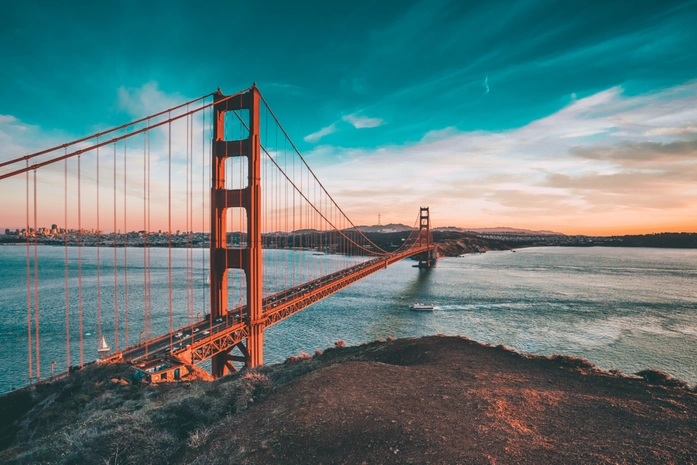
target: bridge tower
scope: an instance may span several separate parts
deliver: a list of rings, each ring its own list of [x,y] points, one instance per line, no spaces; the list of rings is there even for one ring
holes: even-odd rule
[[[243,361],[248,368],[263,365],[264,326],[262,321],[262,273],[260,161],[259,114],[260,94],[255,84],[249,91],[224,101],[225,96],[219,90],[214,95],[214,101],[224,100],[214,106],[212,157],[212,168],[210,250],[210,284],[211,318],[228,317],[228,272],[231,268],[244,270],[247,288],[247,310],[246,317],[247,342],[246,347],[241,343],[236,346],[242,352],[242,356],[234,356],[230,353],[234,348],[212,356],[212,375],[217,378],[235,370],[232,361]],[[247,220],[247,247],[240,249],[227,248],[226,216],[229,208],[245,208]],[[225,169],[226,160],[231,157],[246,157],[248,178],[247,186],[236,189],[226,189]],[[248,137],[241,140],[225,141],[225,112],[248,110]]]
[[[430,268],[435,265],[436,258],[435,255],[435,250],[430,250],[431,242],[430,220],[429,207],[420,207],[419,224],[419,245],[423,245],[424,241],[427,247],[429,247],[429,250],[419,255],[419,261],[418,268]]]

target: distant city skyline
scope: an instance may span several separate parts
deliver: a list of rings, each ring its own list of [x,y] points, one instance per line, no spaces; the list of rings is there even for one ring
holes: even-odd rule
[[[697,231],[697,27],[696,1],[573,2],[555,3],[539,0],[524,3],[448,1],[322,2],[216,2],[202,5],[178,1],[135,5],[130,2],[5,4],[0,24],[3,59],[0,80],[0,162],[128,122],[221,88],[227,94],[256,83],[321,181],[355,224],[400,223],[411,224],[420,206],[430,206],[433,225],[472,228],[508,227],[593,235]],[[3,203],[0,230],[25,228],[25,179],[0,182]],[[42,224],[63,223],[61,167],[40,174],[41,199],[53,202],[39,213]],[[100,230],[114,229],[108,186],[113,172],[106,152],[102,172],[105,182]],[[129,192],[129,230],[143,229],[142,192]],[[207,191],[196,177],[194,229],[208,229],[206,213],[199,206]],[[96,227],[93,190],[84,193],[82,227]],[[167,213],[155,207],[152,214],[153,229],[167,229]],[[164,174],[165,160],[159,152],[153,158],[153,172]],[[229,28],[209,27],[218,18],[239,18]],[[71,189],[68,224],[76,228],[74,193]],[[173,229],[185,230],[184,212],[175,212]],[[161,177],[153,185],[162,207]],[[119,203],[116,229],[125,230]],[[176,207],[184,205],[183,194],[177,194]]]

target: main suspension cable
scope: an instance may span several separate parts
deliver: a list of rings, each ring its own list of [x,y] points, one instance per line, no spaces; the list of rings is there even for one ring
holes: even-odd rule
[[[139,121],[148,121],[148,126],[134,131],[128,134],[110,139],[101,143],[96,144],[86,148],[77,150],[61,156],[19,169],[0,175],[0,180],[20,174],[32,169],[36,169],[91,151],[99,147],[107,146],[111,144],[136,135],[147,132],[155,128],[160,127],[177,120],[187,117],[187,116],[231,99],[249,91],[251,87],[232,95],[227,96],[215,102],[204,105],[200,108],[195,109],[169,118],[154,124],[150,124],[150,119],[155,116],[150,116]],[[20,157],[22,158],[3,163],[0,167],[25,159],[27,157]],[[97,136],[93,135],[86,139],[87,141]],[[159,116],[167,111],[158,113]]]
[[[208,94],[185,103],[135,121],[98,133],[70,142],[57,146],[10,160],[0,163],[0,168],[6,166],[22,161],[27,161],[31,159],[57,150],[63,148],[67,150],[67,147],[112,133],[122,129],[144,122],[149,119],[164,115],[164,114],[181,108],[193,103],[200,101],[213,95],[213,93]]]
[[[297,149],[291,140],[291,144],[305,164],[308,169],[325,193],[337,207],[342,214],[353,227],[363,237],[380,252],[371,250],[356,243],[343,232],[339,230],[307,197],[289,177],[274,159],[266,148],[260,144],[260,148],[262,149],[269,159],[283,175],[286,179],[294,188],[326,223],[339,232],[344,238],[353,243],[360,249],[372,255],[384,255],[389,253],[376,245],[355,226],[326,191],[312,171],[297,150]],[[248,127],[239,114],[234,110],[232,111],[249,132]],[[288,137],[278,121],[274,116],[279,126],[288,139]],[[267,104],[267,108],[273,117],[273,114]]]

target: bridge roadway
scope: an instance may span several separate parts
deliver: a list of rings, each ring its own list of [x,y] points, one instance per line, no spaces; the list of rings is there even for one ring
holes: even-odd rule
[[[209,315],[205,315],[202,321],[179,329],[171,334],[164,335],[116,353],[107,360],[126,360],[136,363],[170,354],[175,356],[186,363],[199,363],[221,352],[230,350],[247,338],[249,329],[246,306],[240,306],[229,311],[227,315],[216,318],[211,323]],[[279,292],[263,299],[263,319],[259,322],[266,328],[300,311],[318,301],[371,274],[403,259],[428,251],[429,247],[421,246],[403,252],[376,258]]]

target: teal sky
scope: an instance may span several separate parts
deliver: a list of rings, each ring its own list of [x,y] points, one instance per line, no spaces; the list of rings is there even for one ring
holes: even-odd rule
[[[697,2],[643,1],[517,2],[419,1],[318,1],[200,2],[5,2],[0,20],[0,156],[3,160],[146,115],[159,102],[179,102],[220,89],[229,94],[256,82],[278,116],[337,201],[359,223],[375,223],[380,212],[384,222],[411,222],[420,205],[431,205],[435,224],[469,227],[512,226],[577,233],[648,232],[667,230],[696,231],[697,221]]]

